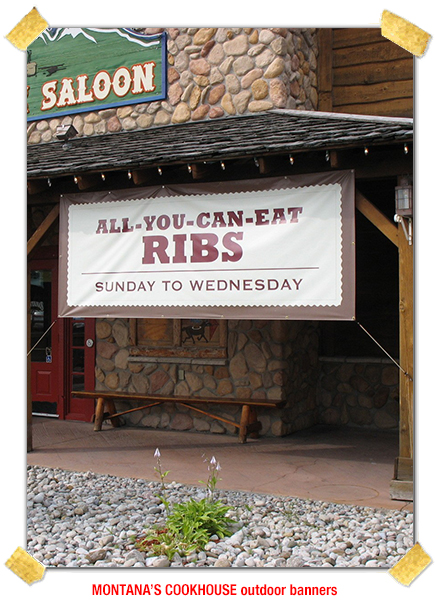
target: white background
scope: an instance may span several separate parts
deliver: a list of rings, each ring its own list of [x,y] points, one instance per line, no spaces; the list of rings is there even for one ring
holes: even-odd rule
[[[0,241],[2,266],[1,319],[1,380],[0,397],[2,409],[1,456],[2,461],[0,551],[1,590],[6,597],[34,598],[48,600],[60,598],[91,598],[91,583],[193,583],[226,582],[241,585],[336,585],[339,599],[382,598],[429,598],[435,588],[435,568],[432,563],[408,588],[400,585],[385,570],[285,569],[234,570],[214,572],[207,570],[122,570],[96,569],[68,570],[54,569],[46,571],[43,581],[30,587],[3,565],[18,546],[26,547],[25,503],[26,423],[26,356],[25,245],[26,239],[25,153],[26,143],[25,52],[18,51],[5,37],[11,30],[34,6],[33,2],[5,1],[0,8],[1,38],[0,42],[2,163],[0,200],[2,204]],[[397,0],[390,5],[371,0],[360,2],[287,2],[281,3],[220,1],[216,2],[135,2],[107,3],[78,0],[67,2],[40,0],[35,4],[42,16],[53,26],[325,26],[359,27],[379,25],[382,11],[387,8],[435,35],[435,20],[432,3]],[[415,538],[431,556],[435,559],[434,494],[434,359],[433,243],[434,195],[433,159],[434,133],[433,103],[434,95],[435,49],[431,42],[424,57],[415,60],[417,146],[416,187],[417,204],[415,226],[417,276],[416,303],[416,471]]]

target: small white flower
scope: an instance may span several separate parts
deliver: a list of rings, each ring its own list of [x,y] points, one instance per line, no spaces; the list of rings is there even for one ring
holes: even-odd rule
[[[161,455],[159,449],[160,448],[156,448],[154,455],[154,457],[159,458]]]
[[[216,471],[220,471],[221,469],[220,463],[218,462],[216,466]]]
[[[215,457],[213,455],[210,461],[210,465],[211,465],[215,466],[217,462]]]

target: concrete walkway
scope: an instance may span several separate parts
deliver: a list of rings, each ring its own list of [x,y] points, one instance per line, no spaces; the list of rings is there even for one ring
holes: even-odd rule
[[[318,427],[282,438],[269,438],[249,439],[247,444],[239,444],[236,436],[128,428],[112,428],[110,424],[104,424],[102,432],[93,432],[93,424],[38,417],[32,422],[33,451],[28,454],[28,464],[151,480],[156,481],[154,451],[160,449],[163,468],[170,471],[169,481],[195,485],[207,478],[207,471],[202,456],[215,456],[222,466],[220,488],[376,507],[412,510],[412,503],[390,500],[389,485],[392,478],[394,461],[398,453],[398,433],[373,431],[345,428]]]

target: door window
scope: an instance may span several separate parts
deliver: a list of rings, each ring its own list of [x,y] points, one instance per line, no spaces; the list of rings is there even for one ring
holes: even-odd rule
[[[85,388],[84,382],[85,378],[85,324],[83,319],[77,319],[75,317],[72,321],[72,366],[71,370],[72,374],[72,391],[83,391]]]
[[[31,358],[32,362],[51,362],[51,331],[50,326],[52,322],[52,274],[51,270],[31,270],[30,312],[31,320],[31,349],[32,347]]]

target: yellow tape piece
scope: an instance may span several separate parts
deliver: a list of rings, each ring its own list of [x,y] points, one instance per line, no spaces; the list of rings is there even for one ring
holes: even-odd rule
[[[10,42],[20,50],[25,50],[48,26],[48,24],[39,13],[36,8],[33,8],[12,30],[6,37]]]
[[[46,568],[38,561],[19,546],[5,564],[7,567],[27,583],[31,584],[42,579]]]
[[[385,9],[382,14],[381,25],[381,31],[382,35],[416,56],[422,56],[426,49],[428,42],[431,37],[428,33],[402,18]]]
[[[422,548],[418,541],[397,564],[389,570],[389,573],[400,583],[404,585],[409,586],[414,579],[431,563],[431,558]]]

